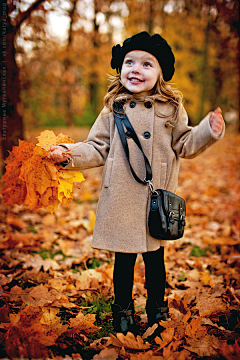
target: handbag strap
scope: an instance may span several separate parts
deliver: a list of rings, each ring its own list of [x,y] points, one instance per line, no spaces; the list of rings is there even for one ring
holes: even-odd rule
[[[114,106],[114,119],[118,130],[122,145],[126,155],[132,173],[136,181],[143,184],[149,184],[150,189],[153,188],[151,181],[152,181],[152,170],[148,159],[145,155],[140,142],[137,135],[128,118],[121,104],[122,103],[115,103]],[[141,151],[143,155],[144,160],[146,169],[146,176],[144,180],[140,179],[135,172],[130,162],[129,155],[129,149],[127,141],[126,132],[125,134],[124,126],[129,134],[130,134],[132,138]]]

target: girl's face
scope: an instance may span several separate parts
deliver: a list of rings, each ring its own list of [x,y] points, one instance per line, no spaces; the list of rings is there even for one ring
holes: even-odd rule
[[[146,92],[150,93],[157,81],[160,75],[160,66],[158,60],[151,54],[147,52],[140,50],[135,50],[126,54],[123,63],[121,71],[121,81],[124,87],[131,92],[137,94],[141,93]]]

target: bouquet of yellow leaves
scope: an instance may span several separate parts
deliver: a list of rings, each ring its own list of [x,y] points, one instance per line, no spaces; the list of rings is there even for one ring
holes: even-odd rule
[[[75,143],[67,136],[60,133],[57,137],[53,131],[46,130],[40,134],[37,138],[39,142],[35,145],[35,143],[19,140],[19,146],[14,146],[6,161],[6,171],[1,180],[5,182],[2,192],[3,200],[5,205],[24,204],[31,210],[35,210],[39,208],[45,208],[52,213],[57,209],[59,203],[64,204],[70,203],[73,197],[73,183],[83,181],[84,177],[80,171],[72,170],[63,170],[47,156],[51,146],[55,146],[61,143]],[[71,158],[73,156],[67,151],[66,151]]]

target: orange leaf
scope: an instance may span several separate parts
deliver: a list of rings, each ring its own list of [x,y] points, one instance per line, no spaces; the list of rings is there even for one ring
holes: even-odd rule
[[[7,165],[5,174],[2,177],[1,181],[6,182],[1,192],[3,196],[3,200],[5,204],[11,206],[15,204],[19,204],[19,205],[23,203],[25,199],[27,191],[25,182],[18,178],[20,174],[22,164],[26,161],[32,156],[33,150],[35,146],[32,142],[28,142],[19,140],[19,146],[14,146],[8,157],[5,161]]]
[[[74,143],[74,140],[73,140],[68,136],[61,133],[57,135],[56,140],[56,145],[60,144],[61,143]]]
[[[110,339],[109,343],[117,347],[122,347],[130,349],[143,350],[148,349],[150,348],[150,344],[144,344],[143,340],[138,334],[136,338],[135,337],[131,332],[128,332],[125,337],[122,333],[117,333],[117,339],[114,335],[110,334]]]
[[[228,344],[225,342],[224,341],[220,349],[220,354],[224,356],[224,358],[231,360],[235,360],[239,359],[240,350],[240,346],[238,342],[237,343],[236,339],[234,344]]]
[[[77,318],[70,319],[70,326],[72,329],[73,330],[68,330],[68,333],[83,333],[87,335],[90,335],[98,332],[99,328],[98,327],[94,325],[94,323],[96,320],[96,315],[94,314],[87,314],[85,315],[81,312],[80,311],[76,317]]]
[[[160,347],[157,349],[159,350],[166,346],[173,340],[174,332],[174,328],[166,328],[161,334],[161,338],[156,336],[155,341]]]
[[[151,350],[144,353],[140,352],[142,353],[132,354],[130,352],[129,356],[130,354],[130,360],[152,360],[150,359],[157,360],[161,360],[163,359],[162,356],[158,356],[156,355],[155,357],[152,350]]]
[[[187,324],[185,332],[188,337],[195,338],[197,339],[202,337],[206,335],[207,333],[207,332],[206,328],[202,327],[201,326],[202,322],[202,318],[198,318],[196,319],[192,319],[190,323],[191,324]]]
[[[72,190],[74,182],[80,182],[84,180],[83,176],[80,171],[64,170],[60,170],[58,166],[51,160],[47,158],[47,151],[49,151],[51,146],[63,142],[70,143],[74,142],[68,136],[61,134],[57,136],[51,131],[46,130],[40,134],[38,146],[24,141],[19,141],[19,147],[13,147],[13,149],[6,161],[7,164],[6,171],[1,181],[6,181],[2,191],[3,200],[6,205],[25,204],[31,210],[35,210],[44,207],[52,213],[57,208],[59,203],[66,204],[70,203],[73,197],[73,192]]]
[[[198,339],[187,338],[187,345],[184,346],[184,348],[196,354],[201,357],[209,357],[216,356],[217,354],[218,349],[222,347],[222,341],[218,340],[215,336],[207,335],[203,337]]]
[[[119,358],[119,355],[117,351],[113,348],[105,348],[98,354],[94,355],[93,360],[102,360],[100,359],[109,360],[115,360]]]
[[[14,322],[5,335],[6,340],[5,347],[7,353],[9,357],[14,358],[24,357],[29,358],[43,358],[47,357],[49,353],[48,346],[54,345],[57,337],[67,329],[67,325],[61,325],[60,318],[57,327],[56,322],[53,324],[41,324],[43,312],[40,306],[35,307],[29,306],[21,311],[15,319]]]
[[[202,275],[199,277],[199,281],[200,280],[206,285],[212,286],[213,285],[212,280],[210,276],[206,271],[202,271],[200,274]]]
[[[196,307],[199,311],[199,315],[202,317],[207,317],[213,314],[215,314],[219,312],[225,312],[228,308],[226,304],[226,303],[223,302],[221,298],[217,298],[208,296],[205,295],[207,294],[202,294],[197,300]]]

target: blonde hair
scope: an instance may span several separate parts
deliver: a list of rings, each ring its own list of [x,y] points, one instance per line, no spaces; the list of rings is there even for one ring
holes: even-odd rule
[[[124,100],[125,101],[131,99],[136,99],[141,102],[149,101],[152,103],[157,102],[170,103],[173,107],[173,111],[170,119],[166,122],[166,126],[174,127],[178,120],[178,116],[180,107],[182,103],[183,96],[182,96],[181,92],[175,89],[170,85],[165,82],[162,75],[162,72],[161,72],[156,84],[152,90],[152,94],[148,96],[142,97],[131,93],[122,85],[121,80],[121,74],[109,75],[110,83],[107,93],[104,98],[104,104],[108,111],[114,112],[114,103]],[[158,116],[163,117],[169,117],[169,115],[166,115],[156,112]]]

